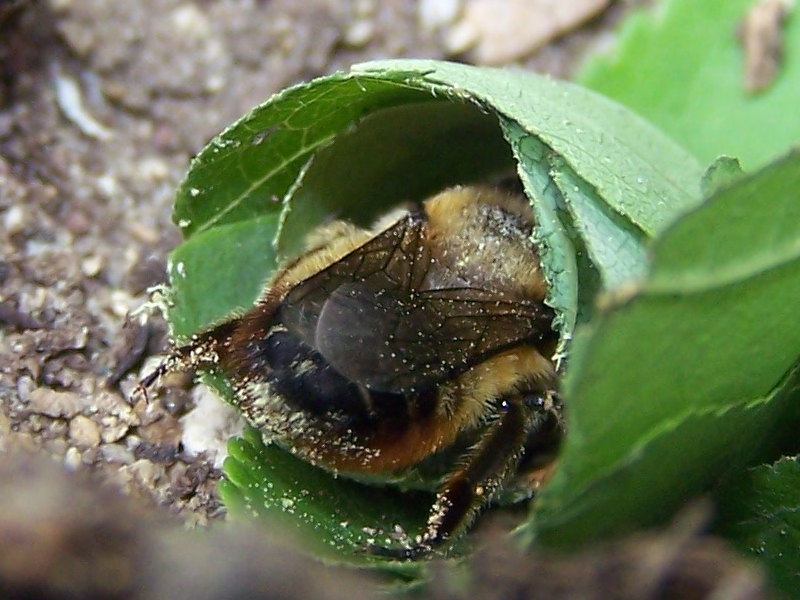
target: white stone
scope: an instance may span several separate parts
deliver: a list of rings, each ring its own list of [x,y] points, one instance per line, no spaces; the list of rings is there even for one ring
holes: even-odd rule
[[[461,10],[461,0],[419,0],[417,10],[419,23],[422,28],[430,30],[440,28],[453,22],[458,16]]]
[[[78,446],[84,448],[92,448],[98,446],[101,438],[100,433],[100,427],[94,420],[82,415],[78,415],[70,420],[69,427],[69,436],[71,441]]]
[[[191,391],[196,407],[180,419],[183,429],[182,442],[185,452],[191,456],[196,456],[204,452],[214,457],[214,468],[221,468],[223,462],[227,455],[227,442],[229,438],[240,434],[244,426],[244,420],[238,411],[221,400],[210,389],[203,385],[198,385]]]

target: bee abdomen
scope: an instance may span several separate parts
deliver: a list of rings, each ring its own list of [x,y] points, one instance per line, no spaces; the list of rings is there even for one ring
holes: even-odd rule
[[[263,375],[274,392],[293,408],[324,419],[328,417],[340,423],[343,416],[346,424],[351,427],[389,419],[398,422],[407,421],[411,416],[409,412],[410,402],[403,394],[372,391],[348,379],[327,362],[321,354],[301,341],[290,332],[276,327],[269,333],[256,350],[269,367]]]

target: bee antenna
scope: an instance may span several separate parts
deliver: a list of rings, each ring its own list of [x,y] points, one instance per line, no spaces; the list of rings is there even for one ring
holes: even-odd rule
[[[146,403],[149,403],[148,388],[152,387],[158,378],[170,371],[170,363],[168,359],[163,361],[154,369],[150,373],[143,377],[133,391],[133,394],[140,395],[144,398]]]
[[[134,390],[134,393],[141,394],[148,400],[147,390],[162,376],[168,373],[193,370],[208,365],[216,364],[217,356],[215,348],[217,341],[211,337],[201,338],[194,338],[190,343],[173,349],[161,363],[141,380]]]
[[[132,393],[133,396],[140,396],[144,398],[146,404],[150,403],[149,397],[147,391],[147,387],[141,380],[134,389]]]

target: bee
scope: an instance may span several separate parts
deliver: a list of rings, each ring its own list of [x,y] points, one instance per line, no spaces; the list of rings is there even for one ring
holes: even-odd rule
[[[369,230],[340,220],[319,227],[308,236],[306,252],[284,264],[264,287],[263,294],[251,309],[193,337],[187,345],[175,349],[140,385],[145,389],[166,372],[197,368],[221,372],[232,385],[234,401],[249,422],[268,440],[329,471],[357,477],[377,476],[389,479],[455,455],[441,470],[436,496],[423,532],[399,547],[369,546],[368,552],[395,558],[414,558],[431,552],[467,529],[478,513],[508,485],[532,489],[545,475],[562,430],[561,409],[556,391],[557,378],[552,359],[558,340],[552,325],[555,314],[545,303],[547,287],[532,238],[533,223],[530,208],[522,198],[487,187],[452,187],[414,207],[392,211]]]

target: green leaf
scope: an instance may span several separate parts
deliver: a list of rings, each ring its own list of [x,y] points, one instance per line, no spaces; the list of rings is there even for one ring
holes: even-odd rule
[[[716,194],[713,198],[678,221],[654,244],[651,272],[639,288],[606,299],[607,307],[574,341],[564,389],[568,411],[569,430],[556,473],[538,499],[527,534],[548,545],[572,545],[662,521],[691,496],[703,491],[726,475],[769,454],[784,428],[798,423],[788,417],[796,400],[797,361],[800,356],[800,328],[796,327],[797,300],[800,296],[800,207],[796,194],[800,181],[800,154],[794,154]]]
[[[800,459],[787,457],[770,464],[756,467],[722,488],[715,494],[719,507],[719,520],[717,531],[731,540],[740,549],[756,558],[765,566],[775,588],[789,598],[796,597],[800,586]]]
[[[356,565],[386,563],[382,559],[368,554],[365,549],[368,543],[391,543],[398,527],[410,532],[421,531],[427,518],[428,509],[433,501],[433,495],[419,492],[400,494],[394,489],[364,485],[348,479],[334,479],[330,474],[272,445],[265,445],[257,431],[249,428],[243,436],[229,441],[229,455],[224,466],[227,479],[221,483],[220,492],[225,505],[235,514],[252,516],[299,536],[321,556],[331,561]],[[419,567],[401,568],[405,576],[420,575]]]
[[[555,154],[559,156],[612,207],[648,233],[654,233],[699,200],[698,182],[702,174],[699,164],[682,148],[672,143],[656,128],[617,104],[584,88],[531,73],[508,70],[479,68],[453,63],[418,60],[375,61],[355,66],[353,72],[381,74],[438,94],[448,94],[478,102],[505,118],[518,124],[524,131],[540,140]]]
[[[666,0],[652,13],[639,13],[629,19],[620,32],[618,45],[613,55],[593,57],[578,78],[581,83],[622,103],[660,127],[707,164],[722,154],[739,157],[744,165],[751,168],[766,162],[800,141],[800,119],[795,118],[800,101],[800,19],[793,14],[783,26],[784,48],[780,71],[772,86],[757,96],[745,93],[743,81],[743,52],[736,32],[748,9],[757,3],[753,0]]]
[[[273,243],[278,224],[277,214],[268,214],[259,217],[218,227],[199,234],[179,246],[170,256],[168,264],[168,273],[171,285],[170,299],[171,303],[167,316],[174,338],[185,341],[194,333],[204,329],[230,315],[232,311],[249,308],[261,294],[264,283],[275,267],[275,255]]]
[[[551,159],[551,173],[560,192],[574,228],[586,247],[591,263],[599,270],[604,289],[614,289],[625,283],[643,278],[647,265],[646,254],[646,245],[649,239],[647,234],[611,208],[597,192],[577,175],[560,157],[554,155]]]
[[[302,84],[285,90],[255,109],[214,138],[195,158],[177,192],[173,220],[187,237],[220,225],[280,211],[279,201],[289,192],[306,163],[339,134],[365,115],[386,107],[434,100],[429,94],[379,81],[354,78],[343,73],[326,77],[324,86],[317,83]]]

